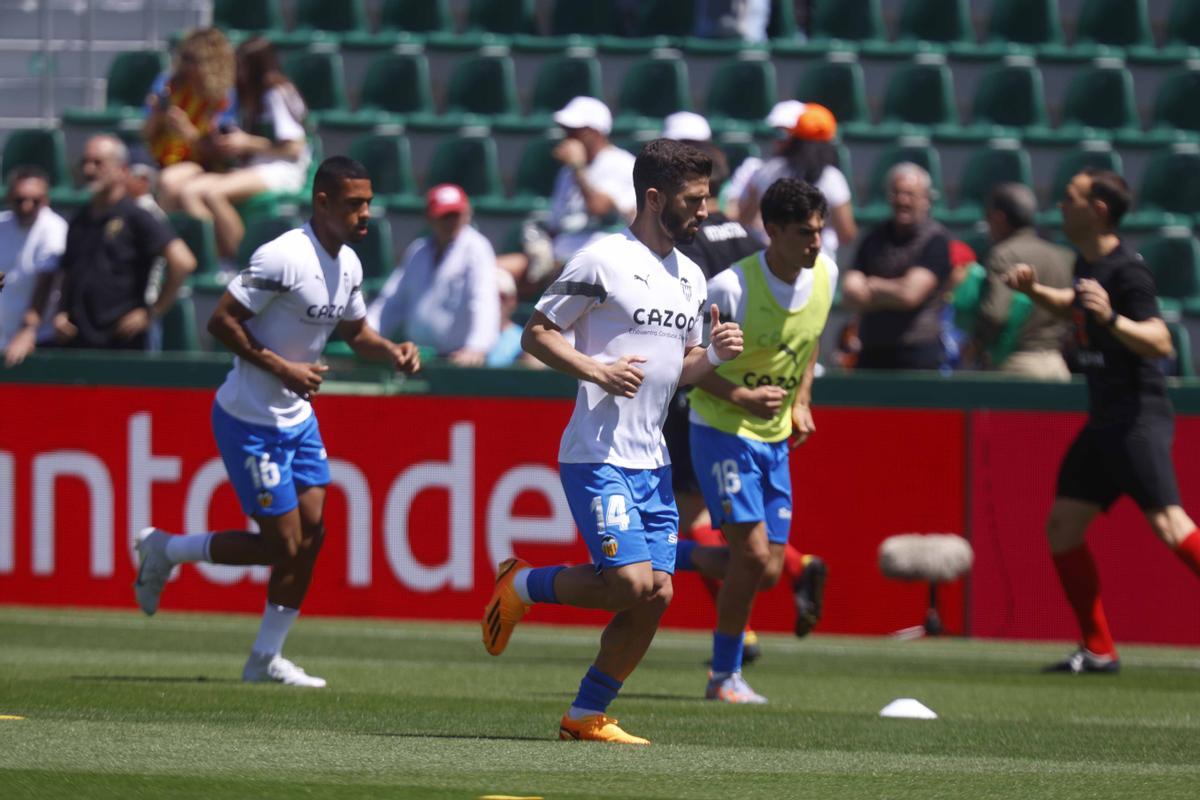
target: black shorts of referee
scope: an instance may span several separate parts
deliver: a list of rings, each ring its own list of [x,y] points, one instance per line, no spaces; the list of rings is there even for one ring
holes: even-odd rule
[[[692,465],[689,435],[689,407],[686,391],[677,391],[670,404],[663,432],[671,461],[672,487],[676,494],[682,493],[699,494],[701,490]]]

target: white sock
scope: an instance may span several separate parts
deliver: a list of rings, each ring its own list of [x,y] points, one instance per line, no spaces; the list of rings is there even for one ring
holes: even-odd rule
[[[583,718],[604,713],[597,710],[581,708],[573,705],[568,710],[567,714],[568,718],[574,721],[577,721]]]
[[[528,567],[519,571],[514,575],[513,584],[514,589],[522,601],[527,604],[533,604],[534,601],[530,597],[528,589],[528,581],[530,570]]]
[[[261,655],[279,655],[282,651],[284,642],[299,613],[299,609],[293,609],[268,602],[265,608],[258,635],[252,648],[253,653]]]
[[[177,564],[197,561],[210,562],[209,547],[212,535],[211,533],[187,535],[173,535],[168,538],[165,551],[168,559],[173,563]]]

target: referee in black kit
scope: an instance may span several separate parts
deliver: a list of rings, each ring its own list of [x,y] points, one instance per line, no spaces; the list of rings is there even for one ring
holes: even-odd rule
[[[1172,356],[1171,335],[1159,312],[1153,278],[1138,254],[1118,238],[1115,229],[1130,205],[1131,195],[1125,180],[1113,172],[1086,170],[1072,177],[1060,202],[1064,231],[1079,252],[1074,267],[1074,288],[1056,289],[1038,283],[1033,267],[1020,263],[1005,276],[1010,287],[1028,295],[1039,305],[1073,321],[1081,363],[1088,380],[1089,417],[1062,461],[1046,532],[1057,573],[1081,629],[1081,645],[1075,653],[1048,669],[1069,672],[1118,672],[1119,662],[1100,599],[1098,573],[1084,536],[1095,515],[1106,510],[1124,493],[1138,504],[1154,532],[1195,573],[1200,576],[1200,532],[1182,507],[1171,455],[1175,415],[1166,393],[1165,378],[1156,360]]]

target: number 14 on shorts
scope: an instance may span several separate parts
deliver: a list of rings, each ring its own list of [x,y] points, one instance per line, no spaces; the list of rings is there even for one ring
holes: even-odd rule
[[[630,523],[625,496],[617,494],[609,496],[606,504],[604,496],[596,496],[591,500],[590,508],[596,519],[597,531],[603,533],[610,528],[621,531],[627,530]]]

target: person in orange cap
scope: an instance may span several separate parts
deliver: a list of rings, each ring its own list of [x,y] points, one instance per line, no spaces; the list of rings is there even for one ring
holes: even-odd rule
[[[858,232],[851,204],[851,191],[846,177],[839,168],[837,152],[834,142],[837,132],[836,118],[827,107],[814,103],[804,103],[793,125],[786,133],[787,141],[779,155],[767,161],[751,179],[738,204],[740,222],[761,233],[760,200],[767,188],[782,177],[799,178],[817,187],[825,197],[829,210],[827,225],[822,237],[822,251],[836,261],[839,245],[853,242]]]

